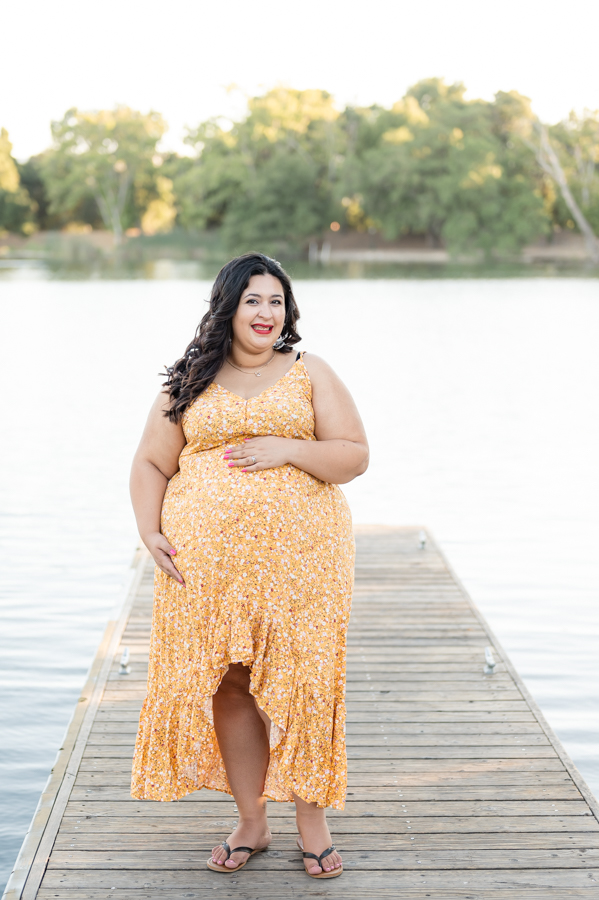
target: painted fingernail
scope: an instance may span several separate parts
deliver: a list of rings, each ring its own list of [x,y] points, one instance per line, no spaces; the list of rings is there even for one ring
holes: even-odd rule
[[[232,467],[234,464],[233,462],[229,462],[228,465],[228,467]]]
[[[170,555],[174,556],[176,554],[176,550],[172,549],[169,550]]]
[[[246,472],[246,468],[242,468],[241,470],[242,472]]]

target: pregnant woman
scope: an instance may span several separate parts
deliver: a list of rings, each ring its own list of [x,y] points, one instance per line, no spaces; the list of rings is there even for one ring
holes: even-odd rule
[[[308,875],[320,878],[341,875],[343,863],[331,840],[324,808],[343,809],[346,787],[345,716],[345,648],[353,577],[354,545],[349,508],[339,487],[367,470],[368,450],[363,427],[349,392],[323,359],[291,348],[300,340],[295,328],[299,315],[288,276],[276,261],[255,252],[233,260],[222,268],[211,291],[210,305],[183,357],[168,370],[168,381],[152,408],[132,469],[131,492],[140,535],[157,564],[147,697],[141,715],[133,766],[132,793],[135,798],[171,801],[204,787],[232,793],[240,813],[237,827],[212,853],[207,866],[218,873],[233,873],[271,842],[265,801],[295,801],[299,845]]]

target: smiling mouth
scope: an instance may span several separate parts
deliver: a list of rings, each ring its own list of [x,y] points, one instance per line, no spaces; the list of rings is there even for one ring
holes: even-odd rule
[[[270,334],[272,331],[274,326],[270,325],[262,325],[256,324],[251,326],[254,331],[259,334]]]

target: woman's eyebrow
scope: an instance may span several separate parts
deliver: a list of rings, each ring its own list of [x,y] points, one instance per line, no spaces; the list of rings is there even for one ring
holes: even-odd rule
[[[250,292],[252,293],[245,294],[244,297],[247,298],[252,297],[256,297],[261,298],[262,296],[261,294],[254,292]],[[281,294],[277,293],[270,295],[272,300],[272,298],[281,298],[284,296]]]

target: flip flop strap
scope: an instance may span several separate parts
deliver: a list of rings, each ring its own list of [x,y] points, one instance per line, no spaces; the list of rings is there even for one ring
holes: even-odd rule
[[[229,844],[224,840],[221,845],[227,852],[227,861],[233,853],[238,852],[246,852],[250,854],[254,852],[253,848],[246,847],[240,846],[231,851]]]
[[[334,844],[328,848],[319,856],[315,854],[308,852],[302,852],[302,856],[305,858],[311,858],[316,860],[320,864],[321,861],[329,855],[336,849]]]

